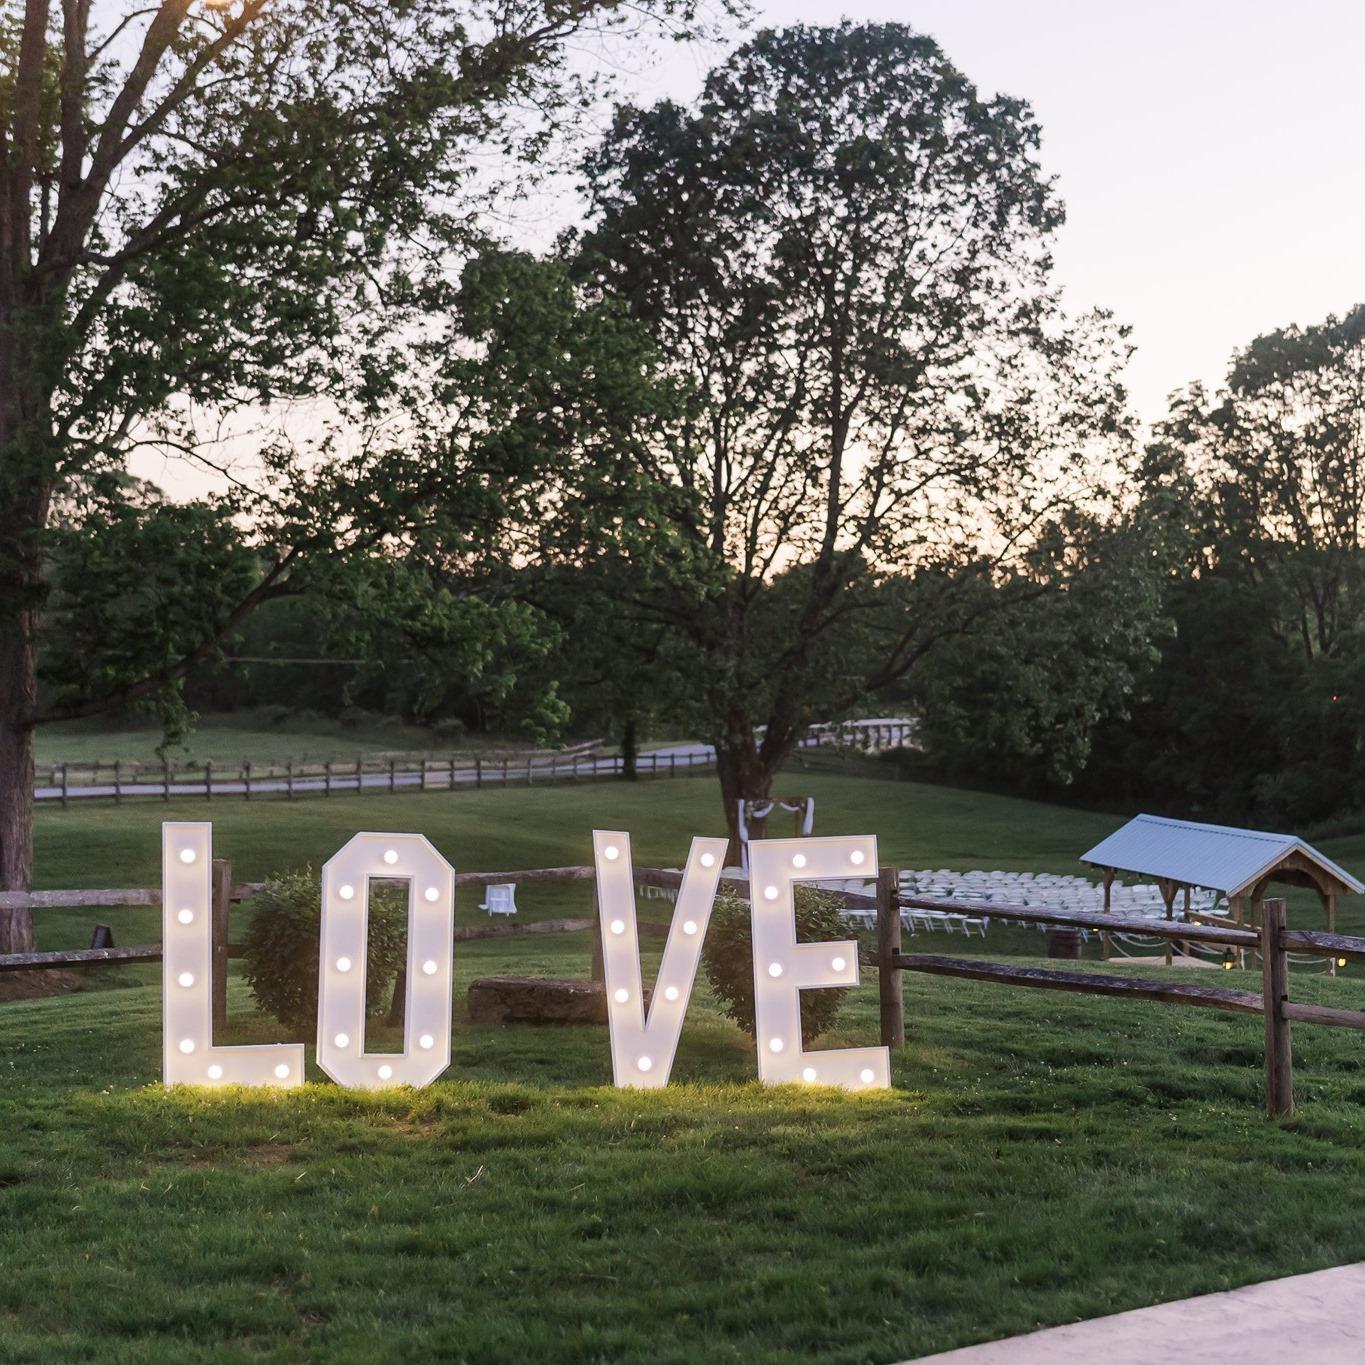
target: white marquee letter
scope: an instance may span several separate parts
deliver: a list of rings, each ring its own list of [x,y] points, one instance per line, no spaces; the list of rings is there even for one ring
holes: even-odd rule
[[[424,1087],[450,1066],[451,1045],[454,873],[450,865],[421,834],[358,833],[323,866],[322,882],[317,1059],[322,1069],[340,1085],[368,1089],[404,1084]],[[369,887],[370,878],[408,881],[408,932],[404,1050],[400,1053],[364,1053]]]
[[[878,864],[875,836],[762,840],[750,844],[750,885],[752,906],[755,1012],[760,1080],[770,1085],[802,1081],[854,1090],[890,1086],[889,1048],[879,1047],[804,1052],[801,1045],[800,989],[857,985],[859,980],[857,942],[797,943],[793,882],[805,880],[845,880],[860,875],[875,876]]]
[[[619,1087],[659,1088],[667,1085],[728,843],[724,838],[695,838],[692,843],[646,1020],[644,1006],[629,835],[623,832],[593,831],[599,914],[614,1082]]]
[[[295,1086],[303,1082],[304,1050],[301,1044],[214,1046],[212,1039],[211,871],[212,859],[212,825],[207,822],[165,822],[163,828],[163,1072],[165,1084]]]

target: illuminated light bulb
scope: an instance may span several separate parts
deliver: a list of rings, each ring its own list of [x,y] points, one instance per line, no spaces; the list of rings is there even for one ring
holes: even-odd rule
[[[222,1078],[223,1074],[223,1067],[218,1064],[214,1064],[208,1067],[207,1072],[208,1077],[213,1080],[218,1080]]]
[[[193,1053],[195,1049],[195,1040],[186,1038],[179,1043],[179,1049],[182,1054],[188,1055]]]
[[[1347,958],[1337,958],[1337,966],[1341,967],[1345,967],[1347,964]]]
[[[860,1073],[860,1080],[865,1084],[872,1084],[875,1078],[873,1071],[869,1068],[864,1068]]]
[[[393,865],[397,863],[398,859],[398,854],[396,850],[390,849],[384,852],[383,857],[384,862],[389,865]]]
[[[629,997],[629,992],[623,988],[615,991],[614,996],[615,1001],[620,1004],[628,1003]]]
[[[774,1038],[770,1040],[769,1047],[773,1053],[780,1053],[784,1048],[783,1040],[779,1038]]]
[[[642,1072],[647,1072],[651,1070],[653,1064],[651,1058],[647,1056],[641,1056],[637,1062],[637,1068]]]
[[[850,855],[850,861],[854,866],[861,865],[865,860],[865,854],[860,850],[855,850]]]
[[[344,973],[350,971],[352,964],[351,960],[347,957],[339,957],[336,962],[336,969],[340,972]]]
[[[187,971],[180,974],[178,978],[178,984],[183,988],[188,988],[193,986],[195,978],[192,973]]]
[[[831,966],[834,971],[841,972],[846,968],[846,960],[841,956],[836,956],[831,961]]]
[[[695,921],[689,920],[682,925],[683,933],[690,936],[696,934],[698,927]]]
[[[779,889],[775,886],[767,886],[763,892],[765,899],[772,901],[777,899],[779,895]]]
[[[187,848],[180,852],[180,860],[187,865],[194,863],[196,859],[196,854],[193,849]]]
[[[274,1073],[277,1078],[284,1079],[289,1076],[290,1070],[287,1064],[280,1063],[274,1069]]]
[[[439,898],[440,892],[438,888],[432,887],[425,890],[424,897],[427,902],[432,903],[436,902]]]
[[[676,986],[668,986],[664,993],[665,999],[671,1002],[675,1001],[679,998],[680,992]]]
[[[769,976],[775,979],[780,977],[783,973],[783,969],[781,964],[776,962],[769,965],[768,970]]]
[[[344,1032],[340,1032],[335,1035],[333,1040],[334,1044],[337,1048],[346,1048],[349,1044],[349,1035]]]
[[[183,909],[178,912],[177,917],[179,923],[183,925],[188,925],[192,923],[195,915],[191,909]]]
[[[792,865],[798,869],[806,866],[807,859],[804,854],[798,853],[792,857]]]
[[[625,929],[625,925],[624,921],[618,919],[612,921],[609,926],[611,934],[618,935],[624,933]]]
[[[428,1034],[424,1034],[419,1039],[419,1047],[425,1050],[430,1050],[434,1045],[434,1039],[432,1035]]]
[[[355,896],[355,889],[351,884],[341,885],[338,891],[339,898],[345,901],[350,901]]]
[[[380,1079],[387,1080],[391,1078],[393,1074],[392,1066],[385,1064],[379,1067],[377,1073]]]
[[[427,960],[422,965],[422,969],[423,973],[430,976],[435,974],[438,968],[435,960]]]
[[[617,861],[620,851],[618,847],[614,845],[608,845],[603,849],[604,857],[609,861]]]
[[[803,1080],[809,1083],[814,1082],[817,1078],[817,1073],[814,1067],[806,1067],[802,1073]]]
[[[709,868],[715,865],[715,856],[710,853],[703,853],[700,858],[701,867]]]

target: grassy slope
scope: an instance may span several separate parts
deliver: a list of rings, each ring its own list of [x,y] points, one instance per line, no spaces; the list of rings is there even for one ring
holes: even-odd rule
[[[750,1043],[699,994],[682,1037],[674,1089],[653,1096],[612,1091],[601,1030],[472,1027],[462,1016],[468,979],[497,970],[583,974],[589,946],[583,934],[545,942],[463,944],[457,956],[456,1060],[447,1080],[425,1090],[364,1097],[321,1082],[289,1095],[163,1092],[159,1086],[159,991],[145,987],[0,1006],[0,1264],[0,1358],[8,1361],[587,1360],[891,1360],[1033,1327],[1365,1257],[1360,1041],[1345,1031],[1297,1030],[1300,1117],[1274,1126],[1260,1118],[1260,1038],[1257,1020],[909,977],[910,1046],[896,1058],[891,1094],[860,1097],[758,1088]],[[590,824],[631,828],[640,861],[677,861],[687,834],[717,828],[713,783],[678,780],[638,787],[213,805],[217,845],[248,878],[305,857],[320,861],[357,827],[421,828],[462,868],[582,861]],[[820,831],[876,829],[885,858],[912,865],[1064,868],[1112,819],[933,789],[810,778]],[[200,805],[43,814],[39,866],[47,885],[147,882],[155,878],[158,820],[210,814]],[[869,976],[828,1046],[875,1039],[875,991]],[[1295,996],[1360,1007],[1364,993],[1354,979],[1295,978]],[[233,1041],[280,1036],[252,1015],[235,984]]]

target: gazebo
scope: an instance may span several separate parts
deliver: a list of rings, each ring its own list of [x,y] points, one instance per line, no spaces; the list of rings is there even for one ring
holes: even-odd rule
[[[1243,925],[1249,909],[1254,923],[1268,886],[1277,883],[1316,891],[1325,910],[1329,932],[1335,930],[1337,902],[1340,895],[1365,893],[1365,885],[1299,837],[1141,814],[1130,821],[1080,857],[1082,862],[1103,872],[1104,910],[1110,911],[1112,883],[1118,874],[1138,875],[1157,884],[1170,920],[1177,893],[1184,891],[1184,916],[1189,917],[1191,888],[1202,888],[1227,896],[1230,924]],[[1202,921],[1224,919],[1201,911],[1195,916]]]

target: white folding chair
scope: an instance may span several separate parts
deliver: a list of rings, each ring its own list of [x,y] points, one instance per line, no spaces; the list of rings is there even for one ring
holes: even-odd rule
[[[514,915],[518,912],[515,902],[515,884],[492,884],[486,887],[485,899],[478,907],[487,911],[490,916],[497,914]]]

